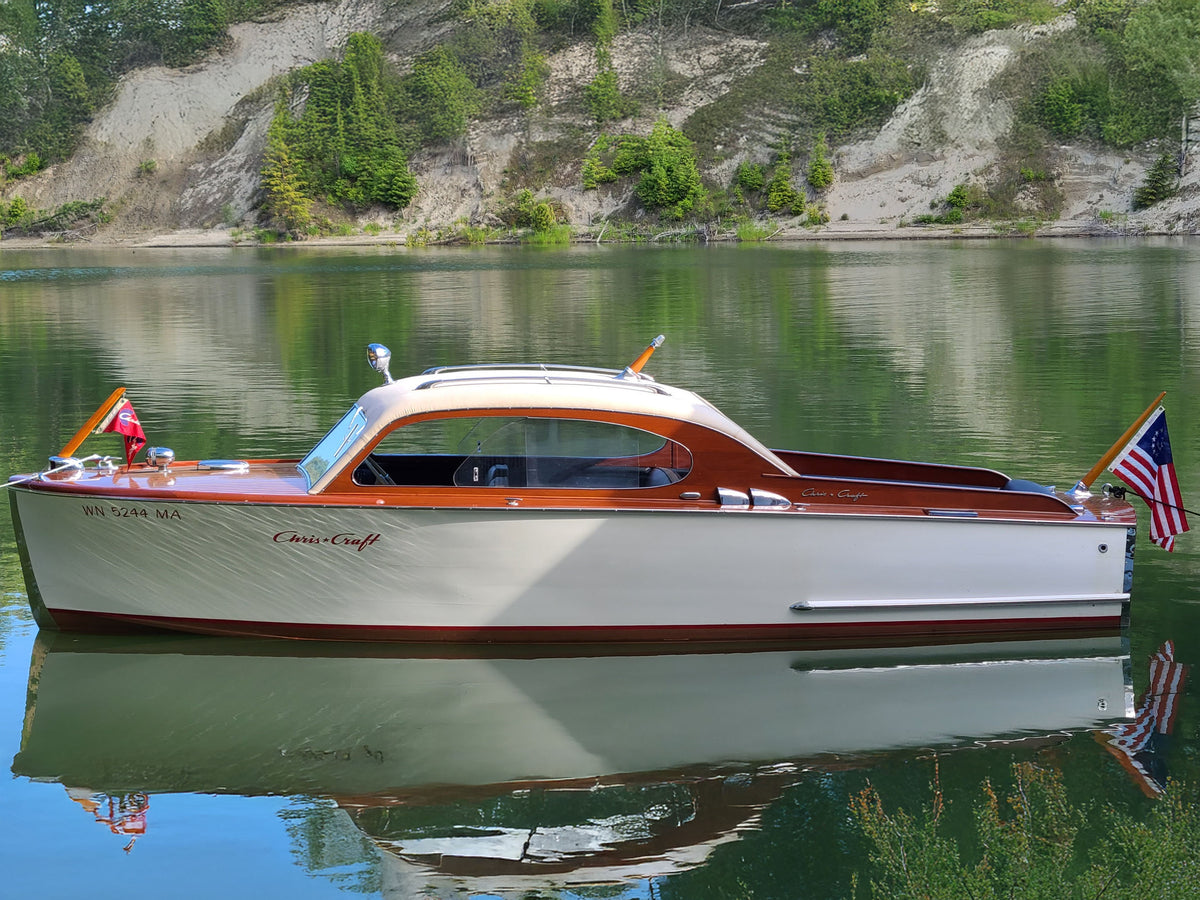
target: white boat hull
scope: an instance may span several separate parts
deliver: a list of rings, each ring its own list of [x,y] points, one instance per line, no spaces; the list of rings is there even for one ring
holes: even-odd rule
[[[12,491],[14,516],[33,605],[41,623],[67,629],[138,625],[215,633],[400,640],[629,640],[887,637],[936,633],[996,633],[1119,626],[1124,606],[1127,527],[1124,523],[1028,521],[751,510],[671,511],[374,508],[300,505],[264,505],[155,500],[117,501],[18,488]]]

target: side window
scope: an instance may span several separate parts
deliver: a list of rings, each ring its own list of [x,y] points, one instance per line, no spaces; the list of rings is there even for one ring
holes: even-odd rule
[[[559,418],[488,416],[427,420],[398,428],[384,438],[354,476],[361,484],[447,485],[491,487],[636,488],[663,486],[682,479],[691,468],[691,455],[684,446],[651,432],[612,423]]]

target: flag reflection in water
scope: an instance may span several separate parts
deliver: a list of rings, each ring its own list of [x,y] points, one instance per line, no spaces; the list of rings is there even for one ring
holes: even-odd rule
[[[68,796],[85,810],[91,813],[97,822],[106,825],[114,835],[129,836],[130,840],[123,848],[127,852],[131,851],[136,839],[146,833],[147,823],[146,818],[149,806],[149,795],[139,792],[112,795],[102,792],[97,792],[85,787],[66,787]]]
[[[1149,664],[1149,685],[1137,704],[1136,718],[1131,722],[1118,724],[1097,733],[1097,737],[1131,775],[1140,789],[1150,797],[1160,796],[1165,789],[1167,781],[1166,759],[1168,742],[1176,721],[1179,701],[1187,673],[1187,666],[1176,661],[1173,641],[1166,641],[1152,654]]]

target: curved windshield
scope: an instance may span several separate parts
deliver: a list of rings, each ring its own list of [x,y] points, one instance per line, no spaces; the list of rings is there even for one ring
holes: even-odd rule
[[[367,421],[365,412],[355,404],[342,418],[304,458],[297,466],[306,479],[307,489],[311,490],[312,486],[332,467],[363,430]]]
[[[486,487],[642,488],[674,483],[687,475],[693,462],[687,448],[662,436],[633,427],[592,420],[495,415],[425,420],[400,427],[383,438],[353,477],[358,484],[427,485]]]

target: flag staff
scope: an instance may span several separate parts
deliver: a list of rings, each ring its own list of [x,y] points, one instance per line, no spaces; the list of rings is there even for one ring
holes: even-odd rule
[[[1150,417],[1158,407],[1167,392],[1163,391],[1158,396],[1078,483],[1074,489],[1074,493],[1086,493],[1096,479],[1126,446],[1132,437]]]
[[[89,419],[63,448],[58,455],[63,458],[70,457],[79,447],[91,432],[112,408],[125,395],[126,387],[118,387],[97,409]]]
[[[638,357],[638,358],[624,369],[616,378],[622,379],[629,375],[638,374],[657,348],[661,346],[665,340],[665,336],[660,334],[656,337]]]

